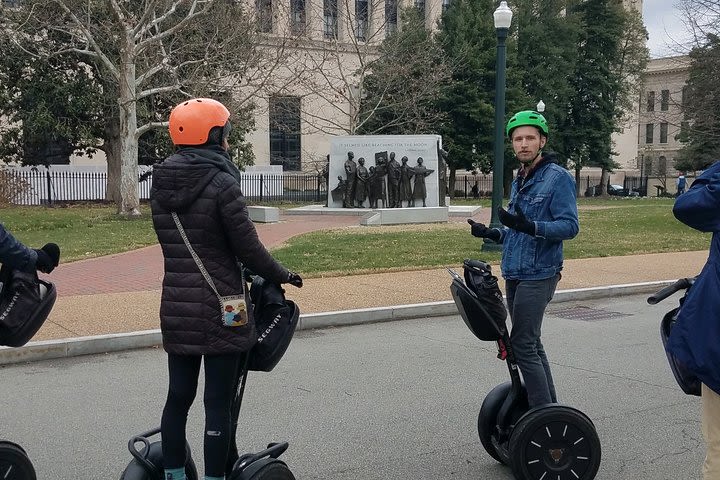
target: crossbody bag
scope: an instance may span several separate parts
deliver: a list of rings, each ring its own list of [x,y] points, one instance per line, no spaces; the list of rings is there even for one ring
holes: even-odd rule
[[[227,296],[221,296],[218,291],[212,279],[190,243],[188,238],[176,212],[170,212],[185,244],[203,276],[219,300],[220,313],[223,326],[230,327],[237,327],[246,325],[249,321],[248,304],[246,297],[248,290],[246,286],[241,266],[241,280],[243,287],[244,293],[239,295]]]

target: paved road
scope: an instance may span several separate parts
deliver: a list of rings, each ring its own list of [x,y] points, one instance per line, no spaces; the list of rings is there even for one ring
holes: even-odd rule
[[[494,358],[494,346],[474,339],[457,316],[300,332],[283,362],[270,374],[255,374],[250,379],[239,434],[243,446],[259,450],[267,441],[287,439],[292,445],[285,457],[299,479],[355,480],[422,479],[512,479],[509,470],[493,462],[480,447],[475,428],[476,417],[484,394],[507,377],[504,365]],[[554,305],[543,329],[561,400],[584,410],[596,423],[603,446],[603,462],[597,479],[670,480],[697,478],[703,454],[698,399],[684,396],[673,383],[657,334],[660,316],[672,303],[648,308],[642,297],[625,297],[614,300]],[[125,447],[128,437],[158,423],[166,389],[165,358],[162,350],[143,350],[0,368],[0,416],[1,436],[22,443],[35,461],[40,480],[64,480],[118,478],[129,457]],[[618,313],[611,319],[584,321],[562,318],[563,310],[579,306]],[[201,411],[194,405],[189,426],[193,450],[200,453]]]

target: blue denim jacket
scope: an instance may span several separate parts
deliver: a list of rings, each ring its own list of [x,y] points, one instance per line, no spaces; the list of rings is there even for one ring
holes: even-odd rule
[[[4,226],[0,223],[0,263],[10,266],[10,267],[25,271],[30,271],[34,270],[37,259],[37,255],[35,251],[25,246],[20,242],[14,238],[12,234],[6,230]]]
[[[500,240],[503,244],[501,267],[503,277],[512,280],[539,280],[552,277],[562,270],[563,262],[563,240],[575,238],[579,230],[575,184],[574,180],[568,171],[553,162],[552,154],[544,156],[545,161],[540,164],[529,179],[521,186],[522,177],[516,177],[512,184],[510,200],[507,210],[511,213],[516,213],[515,209],[519,207],[528,219],[536,224],[536,233],[535,237],[504,227]]]

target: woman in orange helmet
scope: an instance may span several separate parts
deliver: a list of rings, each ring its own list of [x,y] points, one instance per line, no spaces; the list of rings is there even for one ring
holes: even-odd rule
[[[169,122],[170,137],[177,149],[173,155],[154,167],[151,200],[153,224],[164,255],[164,274],[160,312],[163,345],[168,355],[169,390],[161,422],[163,459],[166,480],[185,480],[185,430],[188,412],[196,394],[200,365],[204,360],[205,382],[204,400],[205,412],[204,460],[207,480],[223,480],[231,435],[231,406],[234,382],[242,355],[254,345],[256,337],[252,317],[243,321],[223,322],[222,297],[244,294],[245,283],[238,262],[270,281],[302,287],[302,278],[277,262],[262,245],[248,213],[239,182],[240,173],[228,154],[228,137],[231,129],[229,109],[215,99],[197,98],[180,103],[171,112]]]

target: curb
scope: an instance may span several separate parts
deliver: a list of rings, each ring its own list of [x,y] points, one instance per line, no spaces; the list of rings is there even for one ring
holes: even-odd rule
[[[160,329],[143,331],[32,342],[18,348],[0,347],[0,365],[64,358],[86,355],[160,346],[162,342]],[[297,329],[302,330],[337,327],[429,317],[447,316],[458,314],[453,300],[426,303],[374,308],[357,309],[322,313],[302,314]],[[648,293],[652,293],[675,282],[675,280],[659,281],[565,290],[557,291],[551,303],[558,303]]]

